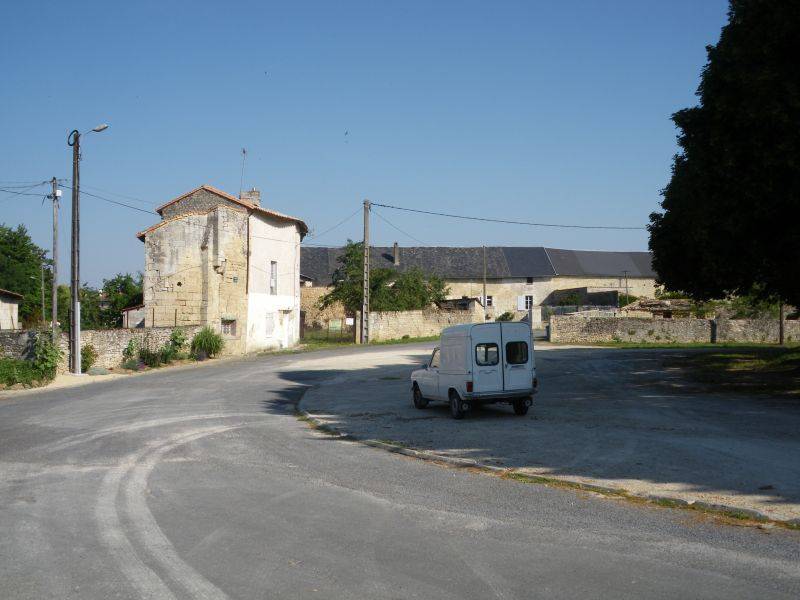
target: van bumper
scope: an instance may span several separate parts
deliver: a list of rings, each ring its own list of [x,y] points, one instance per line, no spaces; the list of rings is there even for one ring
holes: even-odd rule
[[[534,387],[522,389],[498,392],[468,393],[464,394],[464,399],[471,402],[486,403],[500,402],[518,398],[526,398],[531,396],[536,392]]]

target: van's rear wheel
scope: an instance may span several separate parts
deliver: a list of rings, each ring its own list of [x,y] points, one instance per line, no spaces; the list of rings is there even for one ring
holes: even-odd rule
[[[419,388],[417,384],[415,383],[412,390],[413,398],[413,404],[415,408],[420,409],[425,409],[428,405],[428,400],[423,397]]]
[[[529,409],[528,400],[524,398],[520,398],[513,401],[513,410],[516,415],[523,416],[527,414]]]
[[[463,406],[463,403],[457,392],[455,390],[451,390],[449,394],[449,401],[451,416],[455,419],[463,419],[466,413]]]

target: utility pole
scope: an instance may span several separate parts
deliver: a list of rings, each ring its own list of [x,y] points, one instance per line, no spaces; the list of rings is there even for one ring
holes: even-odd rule
[[[61,192],[58,188],[57,178],[53,177],[51,181],[52,185],[52,193],[51,197],[53,205],[53,239],[51,256],[53,261],[52,272],[52,285],[51,306],[52,314],[51,318],[52,340],[55,346],[58,342],[57,298],[57,280],[58,266],[58,222],[59,200]]]
[[[483,297],[484,317],[484,321],[488,318],[487,296],[486,282],[487,274],[486,248],[485,244],[482,248],[483,252]]]
[[[630,302],[629,290],[628,281],[628,272],[630,271],[624,270],[623,272],[625,279],[625,294],[626,298],[625,299],[626,305],[631,303]]]
[[[361,344],[369,344],[369,324],[370,280],[370,265],[369,226],[369,220],[371,203],[366,198],[363,202],[364,211],[363,214],[364,226],[363,239],[363,286],[361,320]]]
[[[779,343],[781,346],[785,345],[785,323],[784,325],[785,317],[785,306],[781,298],[779,302]]]
[[[79,220],[80,216],[79,209],[79,189],[80,133],[75,129],[68,138],[68,144],[73,148],[72,195],[71,268],[71,302],[70,325],[70,363],[73,375],[81,375],[80,330],[80,301],[79,297],[80,287],[79,277],[80,277],[79,269],[80,253],[79,249],[80,227]]]
[[[43,255],[41,265],[41,277],[40,281],[41,285],[41,322],[42,330],[44,329],[46,321],[45,320],[45,310],[46,312],[45,303],[45,298],[44,275],[44,257]]]

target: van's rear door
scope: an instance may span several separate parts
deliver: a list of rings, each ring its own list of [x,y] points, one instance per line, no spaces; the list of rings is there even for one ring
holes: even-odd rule
[[[485,325],[477,325],[471,328],[471,351],[473,367],[473,388],[475,393],[488,392],[499,392],[503,390],[503,377],[501,359],[501,347],[500,328],[495,324],[487,324]]]
[[[531,344],[531,330],[529,324],[522,322],[502,322],[502,360],[504,372],[504,391],[511,391],[532,388],[533,368],[533,358]]]

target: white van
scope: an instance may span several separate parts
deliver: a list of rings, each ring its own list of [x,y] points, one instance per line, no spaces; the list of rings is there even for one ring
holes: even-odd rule
[[[530,325],[520,322],[496,322],[490,323],[456,325],[443,330],[439,347],[435,348],[428,362],[420,369],[411,373],[413,405],[419,409],[425,408],[430,400],[443,400],[449,403],[452,417],[460,420],[471,407],[479,404],[500,403],[510,403],[517,415],[525,415],[532,404],[532,396],[538,388]]]

